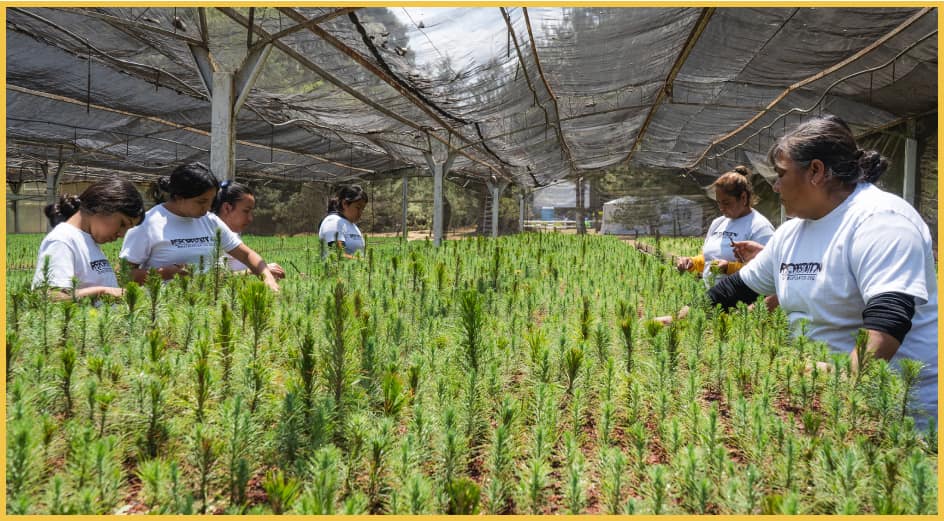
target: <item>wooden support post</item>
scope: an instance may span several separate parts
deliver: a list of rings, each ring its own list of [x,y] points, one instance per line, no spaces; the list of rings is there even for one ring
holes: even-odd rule
[[[526,215],[525,211],[526,205],[527,195],[523,190],[519,190],[518,196],[519,204],[519,220],[518,227],[519,233],[524,231],[524,223]]]
[[[586,234],[586,229],[584,217],[584,201],[583,178],[579,176],[575,178],[576,190],[576,199],[575,203],[576,217],[576,228],[578,234]]]

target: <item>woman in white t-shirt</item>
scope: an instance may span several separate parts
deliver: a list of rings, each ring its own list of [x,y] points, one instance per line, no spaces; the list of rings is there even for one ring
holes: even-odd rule
[[[214,200],[211,210],[237,235],[241,234],[253,220],[253,211],[255,207],[255,196],[248,186],[229,180],[222,182]],[[231,271],[242,274],[251,273],[246,265],[226,253],[224,260]],[[268,268],[278,280],[285,277],[284,269],[276,263],[269,263]]]
[[[353,258],[357,252],[364,250],[365,246],[364,238],[356,224],[360,219],[368,201],[368,197],[365,191],[358,185],[342,186],[335,196],[329,200],[328,209],[328,214],[323,220],[319,229],[319,238],[329,246],[343,248],[344,257]]]
[[[119,288],[115,273],[99,245],[116,240],[124,235],[126,231],[140,223],[144,216],[144,207],[141,195],[130,181],[114,178],[93,183],[79,196],[63,194],[57,203],[48,205],[44,211],[53,229],[44,238],[40,246],[36,268],[32,284],[33,289],[46,287],[53,299],[58,300],[106,295],[121,297],[124,291]],[[78,280],[75,295],[71,294],[74,278]]]
[[[204,271],[209,270],[217,260],[215,255],[219,251],[227,253],[248,266],[253,273],[260,275],[265,283],[274,291],[278,291],[279,287],[272,272],[264,261],[256,252],[249,248],[214,214],[208,213],[219,188],[217,180],[207,167],[200,163],[193,163],[177,167],[170,176],[159,179],[154,195],[155,200],[162,200],[164,192],[170,195],[169,200],[156,205],[147,212],[144,225],[136,228],[125,237],[120,256],[131,264],[133,278],[139,282],[145,281],[149,269],[155,269],[166,281],[177,275],[185,276],[189,274],[188,266],[196,266]],[[216,248],[217,231],[220,235],[220,250]]]
[[[915,404],[933,419],[937,416],[937,296],[934,256],[929,228],[915,209],[900,197],[883,191],[872,184],[887,169],[888,163],[878,152],[859,149],[848,126],[834,115],[810,119],[777,141],[768,157],[779,177],[773,189],[778,192],[788,215],[796,217],[780,226],[763,250],[738,273],[722,281],[709,291],[710,301],[728,307],[740,302],[753,302],[758,296],[775,294],[792,324],[808,321],[807,337],[824,342],[836,351],[850,353],[855,370],[859,362],[854,348],[856,333],[861,327],[868,332],[867,349],[872,355],[895,364],[904,357],[925,363],[920,374]],[[926,417],[917,417],[918,426],[926,424]]]
[[[716,281],[736,272],[742,267],[743,263],[734,250],[735,242],[752,241],[765,245],[775,230],[770,222],[752,207],[755,202],[752,184],[749,180],[750,171],[745,166],[737,166],[734,170],[721,175],[713,184],[717,203],[722,215],[714,220],[709,227],[701,255],[694,257],[682,257],[677,260],[677,270],[701,274],[707,285],[712,280]]]

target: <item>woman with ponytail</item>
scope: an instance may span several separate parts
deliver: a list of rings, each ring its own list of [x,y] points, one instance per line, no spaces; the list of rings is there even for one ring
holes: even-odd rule
[[[270,289],[277,292],[279,288],[272,272],[261,256],[244,244],[240,239],[219,217],[209,212],[219,189],[218,181],[207,167],[199,162],[177,167],[169,177],[163,177],[157,182],[154,198],[160,202],[147,212],[146,225],[135,229],[125,237],[119,257],[131,263],[133,279],[139,283],[145,281],[149,269],[154,269],[165,281],[177,275],[184,276],[189,275],[189,266],[198,266],[207,272],[215,263],[217,232],[220,240],[219,250],[247,265],[252,272],[260,276]],[[169,199],[164,203],[164,194],[169,194]]]
[[[49,204],[44,210],[52,229],[41,242],[32,288],[47,287],[53,299],[59,300],[71,298],[95,297],[105,295],[120,297],[122,293],[114,271],[99,245],[114,241],[123,236],[131,228],[140,223],[144,216],[144,207],[142,197],[130,181],[118,179],[109,179],[93,183],[79,196],[63,194],[57,203]],[[75,294],[71,294],[74,277],[78,282]]]
[[[737,166],[734,170],[721,175],[712,185],[715,191],[716,200],[722,215],[714,220],[709,227],[702,254],[696,257],[680,257],[676,264],[678,271],[690,271],[702,275],[707,285],[738,271],[746,260],[739,257],[735,250],[736,242],[751,241],[763,246],[773,234],[774,228],[764,216],[752,208],[755,201],[752,184],[749,179],[750,172],[745,166]]]
[[[709,291],[710,302],[728,308],[740,302],[754,302],[758,295],[776,295],[791,324],[807,323],[806,337],[828,344],[834,351],[850,354],[853,370],[858,370],[859,362],[855,347],[856,335],[860,328],[868,332],[866,348],[869,356],[891,361],[893,367],[904,357],[922,362],[915,405],[924,412],[916,418],[919,425],[926,425],[928,417],[937,420],[937,297],[935,265],[929,228],[917,211],[900,197],[881,190],[873,184],[886,170],[889,162],[877,152],[859,149],[849,127],[835,115],[810,119],[775,142],[767,157],[778,175],[774,188],[791,219],[778,228],[764,249],[737,273],[721,281]]]
[[[354,254],[364,249],[365,245],[364,238],[356,224],[360,219],[368,201],[367,193],[358,185],[342,186],[334,197],[329,200],[328,207],[328,214],[321,223],[319,230],[319,238],[330,246],[343,248],[343,252],[346,257],[353,258]]]

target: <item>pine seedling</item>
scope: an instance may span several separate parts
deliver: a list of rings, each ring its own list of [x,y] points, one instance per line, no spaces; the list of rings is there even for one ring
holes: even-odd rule
[[[379,424],[376,430],[372,432],[368,441],[368,482],[367,486],[368,512],[372,514],[378,514],[386,512],[392,490],[387,480],[387,464],[388,454],[392,445],[393,425],[391,419],[384,419]]]
[[[481,492],[479,486],[468,478],[463,477],[446,484],[446,488],[447,504],[446,513],[450,515],[473,515],[478,513],[479,509],[479,501]]]
[[[298,497],[301,491],[301,486],[298,480],[292,477],[286,478],[284,474],[281,470],[267,472],[262,484],[267,496],[269,505],[272,509],[274,514],[279,515],[285,513],[294,503]]]
[[[408,401],[408,397],[403,393],[403,384],[399,375],[394,370],[388,370],[384,375],[381,382],[381,388],[383,399],[383,412],[385,416],[392,418],[398,417],[401,411]]]
[[[222,370],[223,395],[228,396],[232,369],[234,345],[234,333],[233,314],[230,305],[224,301],[220,306],[221,310],[220,317],[220,322],[216,334],[216,342],[219,347]]]
[[[195,386],[194,393],[195,415],[198,424],[203,422],[205,407],[209,400],[210,396],[210,390],[213,382],[209,362],[210,344],[208,340],[202,338],[195,344],[193,368],[193,375]]]
[[[931,513],[934,505],[936,486],[933,473],[926,460],[922,457],[920,452],[916,451],[908,459],[905,467],[907,479],[904,488],[904,494],[908,499],[906,503],[912,507],[910,513],[917,514],[926,514]]]
[[[347,292],[343,283],[339,280],[335,285],[331,295],[327,297],[325,308],[325,317],[327,324],[326,333],[328,341],[324,355],[327,386],[333,399],[335,417],[340,419],[344,406],[344,395],[352,376],[353,367],[349,360],[350,327],[348,327],[352,319],[351,305],[347,298]]]
[[[223,449],[223,444],[202,424],[198,423],[190,440],[191,449],[190,462],[197,470],[199,476],[197,492],[200,500],[200,514],[206,514],[209,501],[210,483],[213,476],[214,467]]]
[[[286,392],[282,402],[281,415],[277,428],[277,437],[280,457],[283,464],[290,468],[294,466],[302,444],[301,436],[303,428],[303,414],[299,410],[300,406],[294,392]]]
[[[72,380],[77,354],[75,348],[69,342],[60,354],[60,358],[61,364],[59,372],[60,378],[60,388],[63,394],[65,401],[65,412],[66,418],[71,417],[73,412],[73,406],[71,390]]]
[[[144,293],[140,286],[134,282],[129,282],[125,288],[124,297],[128,310],[128,338],[134,338],[134,326],[138,305],[144,297]]]
[[[601,458],[603,481],[601,486],[608,513],[613,514],[619,514],[622,503],[626,461],[625,455],[618,448],[612,447],[603,449]]]
[[[263,282],[254,280],[247,283],[239,293],[239,298],[242,309],[246,315],[253,332],[253,339],[252,360],[256,360],[262,334],[268,329],[270,325],[273,296]]]
[[[242,395],[237,395],[225,403],[223,408],[224,450],[228,476],[226,489],[228,492],[231,506],[239,506],[245,502],[245,489],[249,476],[249,465],[246,459],[249,453],[250,442],[255,433],[252,427],[249,413],[243,409]]]
[[[301,499],[301,513],[311,515],[334,515],[340,482],[340,474],[339,467],[340,453],[337,448],[332,445],[328,445],[317,450],[308,463],[308,470],[312,478],[311,485]]]
[[[464,349],[464,362],[469,371],[477,374],[483,354],[482,339],[485,319],[482,298],[479,293],[470,290],[463,293],[460,297],[460,322],[462,331],[461,344]]]
[[[12,421],[9,427],[7,441],[7,457],[6,468],[7,486],[6,490],[8,500],[17,500],[30,497],[33,488],[41,474],[36,467],[41,462],[37,456],[37,441],[32,430],[32,421],[28,419]],[[25,513],[26,508],[12,509],[8,506],[8,512],[12,510]],[[29,506],[27,502],[24,506]]]
[[[148,296],[150,301],[150,318],[152,327],[156,326],[158,306],[160,302],[160,297],[163,285],[163,280],[156,270],[152,269],[148,271],[148,273],[145,282],[148,292]]]
[[[574,383],[580,371],[584,356],[583,349],[577,346],[574,346],[565,352],[564,361],[564,367],[567,380],[567,386],[566,393],[569,395],[573,393]]]
[[[908,412],[908,407],[912,396],[919,381],[920,373],[923,367],[923,362],[905,358],[899,362],[900,374],[903,390],[900,415],[899,419],[903,422]]]
[[[105,389],[107,390],[102,390],[96,393],[95,399],[99,410],[99,437],[103,436],[106,424],[108,411],[111,405],[117,397],[117,395],[114,391]]]
[[[515,415],[515,404],[510,398],[505,397],[501,406],[498,426],[495,432],[489,458],[489,480],[485,490],[490,513],[497,514],[509,513],[511,507],[509,503],[511,496],[512,469],[514,461],[511,444],[513,423]]]
[[[409,514],[414,515],[424,514],[428,513],[428,507],[432,493],[430,485],[421,473],[414,473],[409,479],[406,484],[406,495]]]
[[[138,466],[136,473],[142,484],[142,499],[145,505],[147,505],[153,510],[158,509],[160,505],[165,503],[166,497],[165,491],[167,478],[169,473],[167,462],[161,459],[150,459],[141,462]]]
[[[10,383],[15,363],[19,356],[23,351],[23,347],[24,343],[18,333],[8,330],[6,336],[6,351],[5,355],[6,359],[6,381],[8,386]]]

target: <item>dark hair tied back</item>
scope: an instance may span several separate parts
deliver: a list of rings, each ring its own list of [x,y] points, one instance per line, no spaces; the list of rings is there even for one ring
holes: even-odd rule
[[[81,210],[92,215],[108,215],[116,213],[120,213],[136,220],[143,217],[144,213],[143,199],[134,184],[125,179],[113,178],[92,183],[80,196],[66,194],[62,195],[57,203],[48,205],[44,211],[51,225],[55,226],[67,220],[77,212]]]
[[[66,221],[77,212],[78,212],[81,206],[81,202],[80,197],[72,194],[62,194],[57,202],[48,205],[44,208],[44,212],[51,226],[55,227],[62,222]]]
[[[875,151],[864,151],[858,147],[850,127],[839,117],[828,115],[810,119],[799,125],[796,129],[780,138],[773,146],[768,154],[768,161],[774,165],[779,156],[787,157],[798,163],[806,165],[817,159],[823,163],[828,171],[829,176],[844,185],[854,185],[862,181],[873,183],[883,175],[889,166],[888,160]]]
[[[349,186],[343,186],[339,188],[335,196],[330,199],[328,203],[328,213],[340,213],[343,208],[342,202],[348,204],[363,200],[366,204],[368,197],[366,191],[358,185],[353,185]]]
[[[222,182],[214,200],[211,210],[214,213],[219,214],[224,203],[235,204],[248,195],[254,195],[251,189],[247,186],[230,180],[227,180]]]
[[[218,188],[218,181],[208,167],[201,163],[195,162],[179,166],[167,177],[162,177],[156,183],[152,195],[156,202],[165,202],[164,193],[168,194],[173,198],[189,199],[200,195],[211,189]]]
[[[737,165],[733,170],[733,172],[740,174],[745,177],[750,177],[751,173],[749,169],[745,166],[741,165]]]

